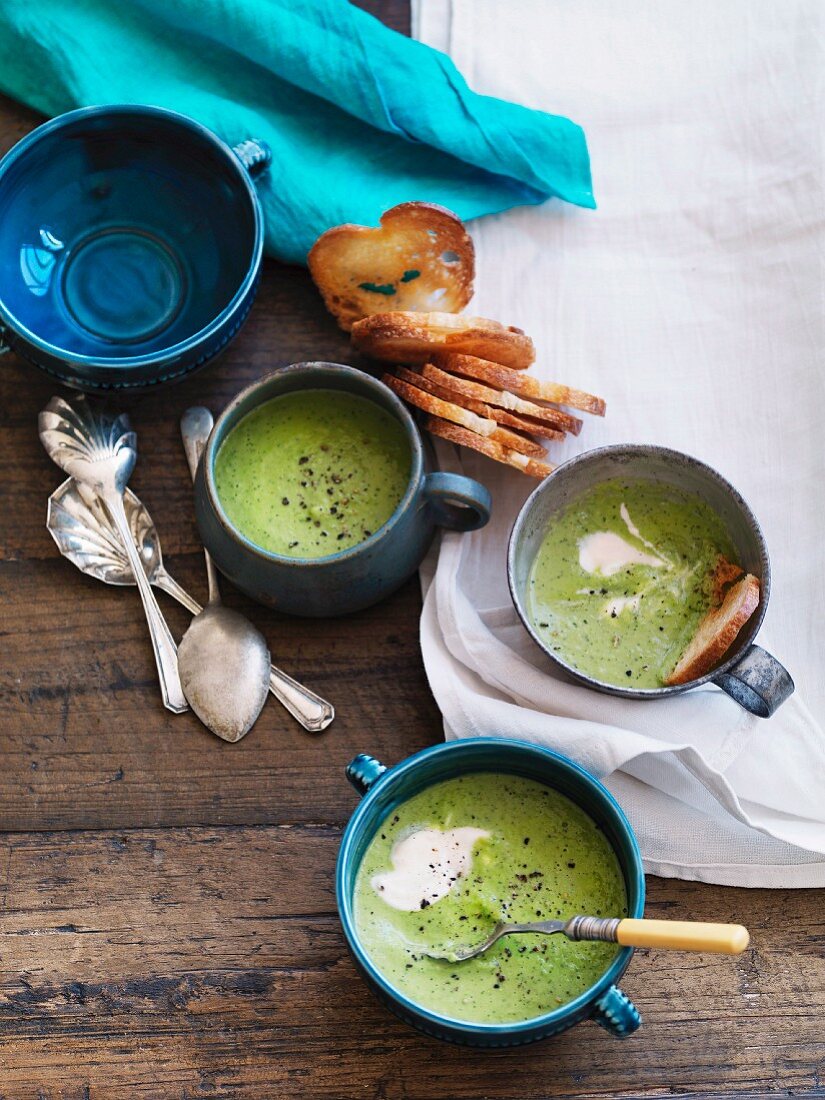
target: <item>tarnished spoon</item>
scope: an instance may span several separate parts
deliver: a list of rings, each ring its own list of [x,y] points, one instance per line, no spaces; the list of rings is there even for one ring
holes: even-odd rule
[[[227,741],[237,742],[249,731],[263,708],[269,688],[270,656],[264,636],[245,617],[221,604],[216,571],[208,551],[204,551],[208,583],[208,602],[206,608],[192,620],[178,648],[178,661],[183,688],[191,707],[208,728]],[[181,432],[191,475],[194,480],[200,458],[213,425],[211,413],[205,408],[188,409],[181,421]]]
[[[72,562],[81,572],[109,584],[119,586],[134,586],[136,582],[127,554],[102,502],[88,487],[68,477],[48,498],[46,526],[62,555]],[[158,534],[150,514],[137,496],[128,488],[124,494],[124,505],[129,526],[148,580],[153,585],[170,595],[193,614],[198,614],[204,609],[167,571],[163,562]]]
[[[41,442],[54,462],[103,501],[129,559],[138,584],[153,647],[164,705],[175,713],[188,709],[179,674],[176,646],[141,565],[124,507],[123,496],[137,458],[136,437],[126,416],[115,417],[92,408],[83,395],[78,395],[70,401],[55,396],[39,415],[38,424]]]
[[[49,496],[47,512],[47,528],[62,554],[86,575],[112,585],[135,585],[135,579],[124,548],[102,503],[87,487],[69,477]],[[196,616],[204,609],[165,569],[158,533],[149,512],[139,498],[127,488],[124,497],[124,505],[131,530],[149,582],[169,595]],[[319,733],[326,729],[336,716],[330,703],[274,665],[270,669],[270,691],[307,732]]]
[[[430,957],[455,963],[469,960],[483,954],[502,937],[515,934],[562,934],[572,941],[599,941],[616,943],[626,946],[729,954],[734,955],[741,954],[749,945],[749,934],[744,925],[648,919],[604,918],[578,915],[566,921],[552,920],[517,924],[500,921],[485,940],[475,945],[428,950],[423,953]]]

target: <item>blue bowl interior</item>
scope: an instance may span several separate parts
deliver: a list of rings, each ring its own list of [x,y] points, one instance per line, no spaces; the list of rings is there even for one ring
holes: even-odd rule
[[[255,208],[239,162],[208,134],[164,114],[114,109],[82,116],[40,133],[10,157],[0,176],[0,304],[13,325],[66,355],[119,360],[163,351],[199,333],[228,305],[243,285],[256,244]]]
[[[564,756],[528,744],[500,739],[478,739],[444,744],[427,749],[386,772],[371,790],[349,823],[342,846],[339,868],[338,903],[345,932],[359,965],[372,974],[392,999],[434,1022],[445,1019],[409,1002],[403,994],[393,988],[373,967],[357,938],[352,906],[356,876],[367,847],[387,816],[403,803],[428,786],[462,774],[483,771],[523,776],[543,783],[563,793],[589,814],[605,833],[619,859],[626,882],[629,917],[642,917],[644,909],[645,883],[639,850],[630,826],[618,804],[599,782]],[[620,978],[632,956],[632,948],[622,948],[596,986],[541,1020],[574,1014],[580,1006]],[[464,1031],[475,1033],[512,1033],[536,1027],[536,1018],[513,1024],[477,1024],[459,1020],[447,1021]]]

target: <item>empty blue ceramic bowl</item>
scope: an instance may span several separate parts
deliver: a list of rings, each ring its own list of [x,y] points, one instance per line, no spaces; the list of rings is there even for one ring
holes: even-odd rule
[[[547,1038],[591,1017],[617,1037],[629,1035],[641,1025],[641,1015],[617,985],[632,958],[633,948],[622,947],[597,982],[577,998],[544,1015],[509,1024],[473,1023],[436,1013],[411,1000],[391,984],[375,966],[359,940],[352,902],[358,869],[371,840],[390,813],[426,787],[466,773],[485,771],[519,775],[547,784],[575,802],[599,825],[615,850],[625,878],[629,917],[643,917],[645,884],[639,847],[632,829],[616,800],[596,778],[565,756],[526,742],[496,738],[467,738],[433,746],[388,769],[372,757],[360,753],[346,768],[347,777],[363,798],[350,820],[341,842],[336,871],[336,899],[343,928],[354,962],[373,993],[403,1020],[427,1034],[463,1045],[491,1048],[513,1046]]]
[[[136,104],[85,108],[59,116],[30,133],[0,161],[0,341],[73,387],[92,390],[150,385],[181,377],[214,357],[238,331],[254,299],[262,257],[263,218],[251,176],[268,162],[269,152],[262,144],[247,140],[233,150],[196,121],[164,109]]]

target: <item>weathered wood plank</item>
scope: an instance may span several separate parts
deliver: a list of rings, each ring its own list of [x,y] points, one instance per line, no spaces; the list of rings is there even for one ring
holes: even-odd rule
[[[333,873],[339,831],[328,827],[289,826],[19,834],[0,840],[0,1026],[0,1094],[8,1100],[43,1095],[107,1097],[236,1096],[477,1100],[481,1096],[540,1097],[762,1094],[772,1086],[797,1092],[818,1089],[825,1053],[820,1009],[825,993],[825,920],[816,909],[816,893],[708,889],[694,884],[651,881],[650,915],[750,920],[754,947],[740,959],[638,952],[624,984],[646,1017],[642,1031],[622,1044],[590,1023],[552,1041],[513,1051],[482,1053],[453,1048],[418,1035],[377,1005],[355,973],[334,912]]]
[[[333,727],[320,736],[306,734],[274,699],[270,699],[251,733],[235,746],[210,736],[191,713],[175,716],[161,706],[150,647],[136,590],[117,590],[80,576],[67,562],[6,562],[0,569],[4,650],[14,658],[0,670],[0,828],[34,829],[203,823],[342,822],[348,802],[343,767],[357,752],[367,751],[391,763],[441,737],[441,722],[422,669],[416,631],[407,626],[416,622],[421,599],[415,579],[379,606],[348,618],[323,622],[289,619],[227,595],[227,602],[246,610],[266,634],[274,658],[287,670],[331,699],[339,712]],[[196,553],[174,563],[182,581],[203,570],[202,556]],[[179,637],[187,620],[186,613],[161,596]],[[66,606],[51,610],[62,591]],[[195,592],[203,581],[193,577]]]

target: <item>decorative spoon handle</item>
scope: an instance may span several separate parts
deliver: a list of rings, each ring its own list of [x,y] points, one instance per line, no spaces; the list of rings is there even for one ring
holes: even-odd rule
[[[568,938],[575,940],[602,940],[619,943],[625,946],[730,954],[741,954],[749,945],[749,933],[744,926],[733,924],[625,918],[627,919],[583,917],[577,916],[567,922],[564,930]]]
[[[186,410],[181,419],[181,432],[184,449],[192,481],[195,482],[198,468],[205,446],[214,424],[213,417],[210,410],[200,405]],[[208,600],[210,604],[220,603],[220,593],[216,569],[209,551],[204,546],[204,553],[208,585]]]
[[[309,732],[323,732],[335,718],[335,710],[330,703],[298,682],[272,664],[269,686],[270,690],[295,719]]]
[[[170,596],[194,615],[200,614],[203,608],[186,590],[182,588],[174,578],[164,570],[156,574],[153,584]]]
[[[127,553],[143,604],[156,662],[164,706],[175,713],[181,713],[189,709],[181,684],[178,669],[176,647],[153,593],[134,543],[125,512],[122,496],[115,492],[105,494],[103,499]]]

